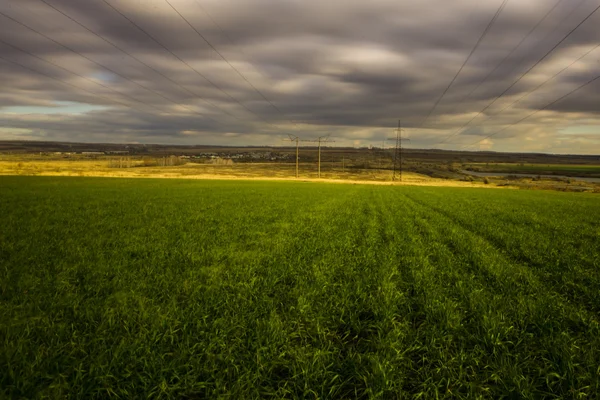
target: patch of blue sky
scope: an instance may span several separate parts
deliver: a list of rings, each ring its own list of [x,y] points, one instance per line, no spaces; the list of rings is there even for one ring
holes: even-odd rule
[[[113,82],[117,80],[117,76],[114,74],[110,72],[101,71],[97,71],[92,74],[92,78],[106,82]]]
[[[93,111],[100,111],[108,108],[104,106],[94,105],[83,103],[63,101],[56,101],[53,106],[12,106],[6,107],[0,110],[1,113],[24,114],[82,114]]]

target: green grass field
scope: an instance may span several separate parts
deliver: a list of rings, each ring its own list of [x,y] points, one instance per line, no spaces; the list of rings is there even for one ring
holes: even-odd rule
[[[267,182],[16,177],[0,177],[0,398],[184,398],[302,398],[515,398],[596,398],[600,392],[600,204],[599,195],[530,191]]]

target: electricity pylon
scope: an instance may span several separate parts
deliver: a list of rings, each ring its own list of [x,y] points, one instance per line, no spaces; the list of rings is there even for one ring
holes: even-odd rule
[[[396,177],[397,170],[399,173],[399,180],[402,181],[402,140],[410,141],[410,139],[402,138],[401,120],[398,121],[398,126],[396,130],[396,138],[388,138],[388,140],[395,140],[396,142],[394,157],[393,168],[393,175],[392,180],[395,181]]]

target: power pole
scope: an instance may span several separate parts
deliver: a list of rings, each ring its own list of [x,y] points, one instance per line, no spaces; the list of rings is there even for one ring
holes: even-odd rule
[[[393,169],[393,176],[392,180],[395,182],[396,178],[397,170],[399,173],[399,180],[402,181],[402,166],[403,162],[402,157],[403,156],[402,149],[402,140],[411,140],[402,138],[401,120],[398,120],[398,127],[396,130],[396,138],[388,138],[388,140],[395,140],[396,144],[394,156]]]
[[[385,145],[386,141],[385,138],[382,142],[382,150],[380,160],[380,169],[384,167],[383,166],[385,159]]]
[[[398,127],[396,131],[396,146],[394,158],[393,175],[393,181],[395,180],[397,167],[396,162],[399,157],[400,161],[400,181],[402,181],[402,161],[401,128],[401,121],[399,118],[398,123]]]
[[[288,135],[290,139],[283,139],[285,140],[295,142],[296,146],[295,172],[296,178],[299,178],[299,138],[298,136]]]
[[[327,135],[318,138],[318,178],[321,178],[321,143],[329,142],[329,138],[328,140],[329,135]]]
[[[321,178],[321,137],[319,137],[318,140],[318,178]]]
[[[334,142],[329,140],[329,134],[324,136],[319,137],[315,140],[306,140],[306,142],[317,142],[318,144],[318,178],[321,178],[321,143],[332,142]]]

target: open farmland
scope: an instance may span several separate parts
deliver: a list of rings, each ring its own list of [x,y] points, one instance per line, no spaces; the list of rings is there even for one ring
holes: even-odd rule
[[[600,177],[600,165],[594,164],[586,164],[582,165],[572,164],[544,164],[506,163],[497,164],[483,163],[478,164],[468,164],[467,168],[468,168],[478,171],[495,172],[512,173],[523,173],[552,174],[579,177]]]
[[[314,183],[38,177],[0,177],[0,396],[14,398],[234,398],[478,398],[594,398],[600,391],[600,201],[596,194],[460,188],[322,184]]]

